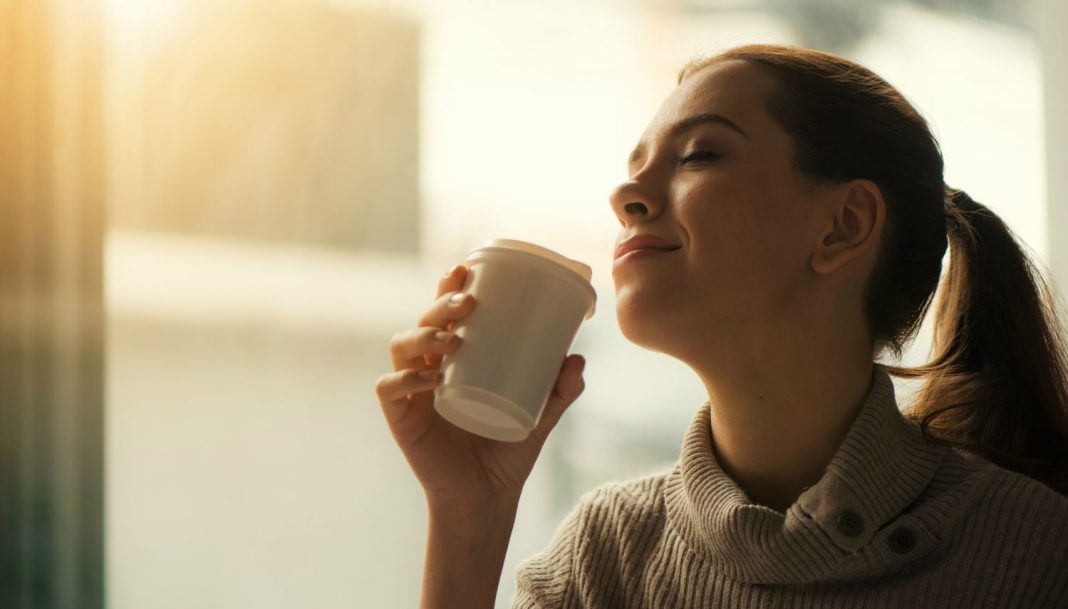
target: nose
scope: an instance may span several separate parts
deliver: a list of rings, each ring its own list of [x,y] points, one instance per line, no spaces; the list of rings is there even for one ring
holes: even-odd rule
[[[660,214],[663,207],[656,196],[646,184],[636,178],[632,178],[620,184],[613,189],[609,197],[610,204],[620,223],[624,226],[642,219],[648,220]]]

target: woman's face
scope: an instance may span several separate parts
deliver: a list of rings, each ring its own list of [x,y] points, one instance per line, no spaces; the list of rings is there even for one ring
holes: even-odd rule
[[[768,332],[789,322],[805,305],[805,295],[813,276],[809,262],[819,231],[815,189],[808,188],[793,167],[791,140],[764,110],[764,98],[774,84],[769,75],[753,64],[734,60],[708,65],[684,80],[665,100],[644,133],[628,164],[629,179],[612,191],[609,203],[622,225],[616,244],[636,234],[658,236],[680,247],[676,250],[631,258],[613,267],[618,319],[624,335],[637,344],[686,359],[703,357],[710,350],[752,341],[752,331]]]

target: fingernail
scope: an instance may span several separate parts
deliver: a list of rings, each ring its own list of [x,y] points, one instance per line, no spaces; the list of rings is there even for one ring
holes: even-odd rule
[[[438,378],[439,372],[438,370],[426,370],[419,372],[419,376],[424,380],[435,380]]]
[[[447,343],[452,336],[452,334],[446,331],[439,331],[434,334],[436,340],[443,343]]]
[[[463,302],[467,296],[466,293],[458,292],[449,298],[450,302],[454,304],[459,304]]]

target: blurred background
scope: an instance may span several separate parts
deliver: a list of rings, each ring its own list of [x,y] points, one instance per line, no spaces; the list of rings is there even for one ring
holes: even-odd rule
[[[99,376],[100,424],[61,431],[71,437],[99,434],[96,484],[104,533],[78,547],[99,548],[106,560],[101,594],[111,609],[416,607],[427,525],[422,493],[384,423],[372,385],[391,366],[387,343],[394,332],[413,326],[434,295],[438,276],[491,237],[531,240],[593,266],[598,314],[582,326],[572,350],[587,357],[586,388],[547,444],[523,495],[496,605],[510,606],[517,562],[544,548],[557,524],[582,493],[602,483],[667,469],[677,457],[683,431],[706,396],[696,376],[681,363],[626,342],[615,321],[610,256],[619,227],[607,202],[609,189],[625,177],[625,159],[687,60],[750,41],[796,44],[840,53],[870,67],[902,91],[931,123],[946,158],[946,181],[996,210],[1062,283],[1068,282],[1068,247],[1060,230],[1068,219],[1068,123],[1058,109],[1068,102],[1068,8],[1052,0],[0,0],[16,52],[3,58],[37,94],[4,111],[40,118],[58,153],[40,161],[55,170],[44,176],[17,166],[7,185],[44,183],[59,201],[46,222],[79,231],[79,192],[96,203],[95,230],[61,260],[100,282],[100,360],[81,373]],[[927,344],[923,335],[904,357],[908,364],[923,361]],[[8,119],[4,126],[32,140],[27,121]],[[33,52],[51,57],[41,73]]]

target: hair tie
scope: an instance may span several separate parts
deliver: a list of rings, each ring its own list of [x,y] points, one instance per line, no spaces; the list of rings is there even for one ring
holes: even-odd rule
[[[972,200],[966,191],[945,187],[946,195],[944,198],[944,217],[946,221],[947,227],[950,231],[956,231],[960,226],[955,211],[967,206]]]
[[[955,189],[949,189],[950,196],[949,197],[949,201],[953,206],[959,208],[957,209],[968,207],[968,203],[974,203],[973,199],[963,190]]]

